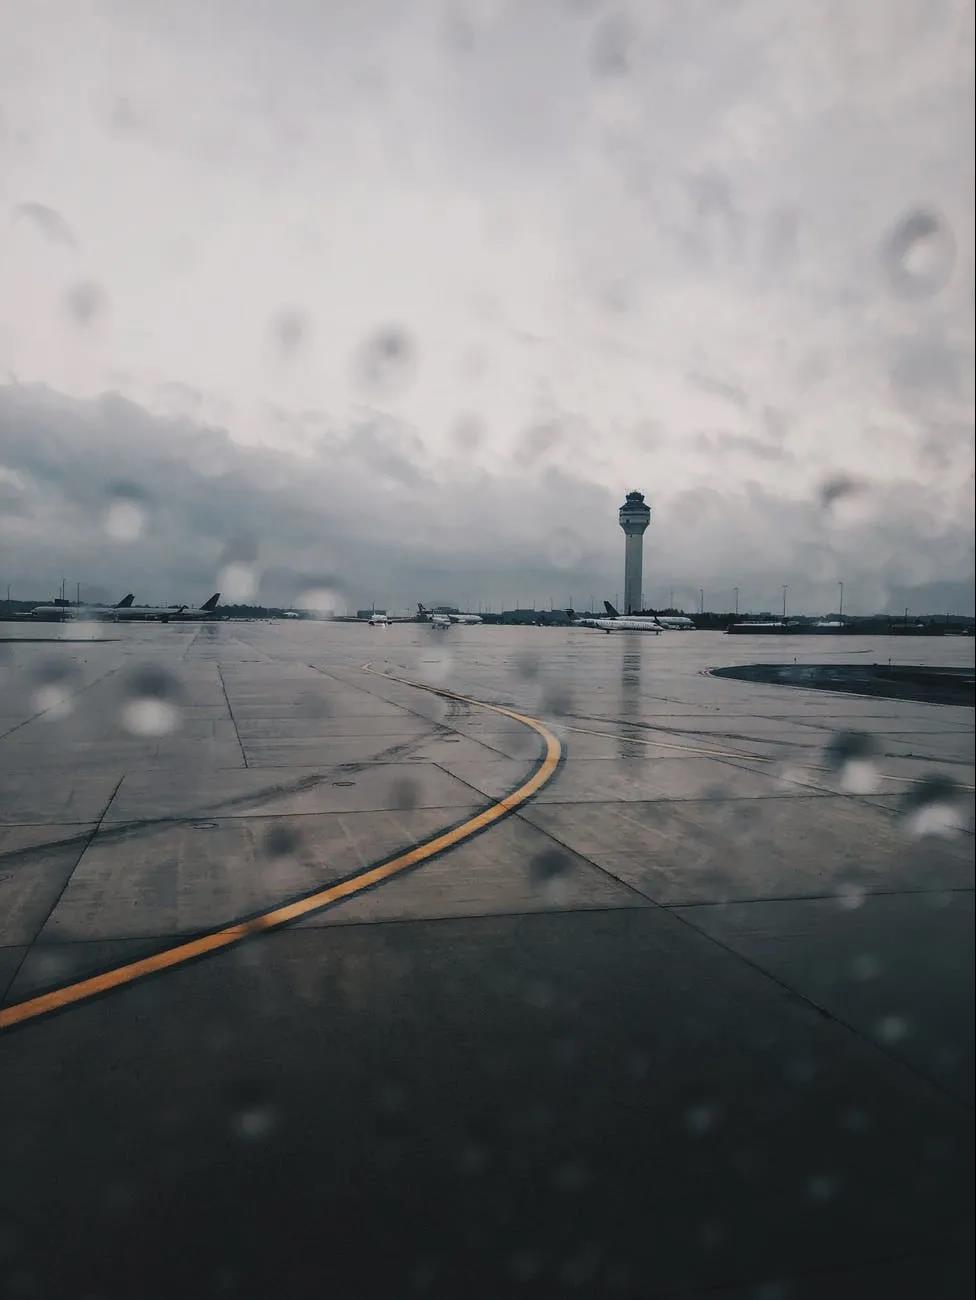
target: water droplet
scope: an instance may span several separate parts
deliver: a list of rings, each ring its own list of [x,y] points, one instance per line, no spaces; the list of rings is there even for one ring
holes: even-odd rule
[[[246,604],[251,602],[256,594],[258,586],[258,573],[252,564],[239,560],[224,564],[219,573],[218,582],[224,604]]]
[[[44,713],[46,721],[56,721],[67,717],[74,709],[73,695],[81,687],[81,675],[77,667],[71,662],[48,659],[39,664],[32,675],[36,684],[32,692],[32,703],[36,712]]]
[[[94,281],[80,281],[71,286],[64,295],[64,307],[69,317],[78,325],[86,329],[107,309],[107,298],[104,292]]]
[[[563,716],[570,715],[574,704],[572,695],[568,688],[557,686],[548,689],[544,695],[541,704],[543,712],[552,716]]]
[[[583,545],[578,535],[568,528],[557,528],[548,535],[546,546],[546,554],[552,566],[557,569],[570,570],[578,568],[583,559]]]
[[[697,1105],[686,1110],[684,1114],[685,1126],[690,1134],[695,1137],[703,1136],[713,1129],[717,1119],[715,1108],[705,1105]]]
[[[544,1257],[539,1251],[528,1249],[516,1251],[511,1258],[509,1266],[509,1273],[516,1282],[525,1283],[530,1281],[541,1273],[544,1263]]]
[[[517,673],[526,680],[533,680],[539,677],[540,671],[540,665],[539,656],[535,653],[525,651],[516,655],[513,662]]]
[[[290,825],[279,822],[275,822],[267,831],[264,838],[264,852],[273,859],[293,854],[301,842],[301,835],[299,831]]]
[[[581,1161],[571,1160],[565,1162],[557,1167],[552,1176],[552,1185],[556,1190],[566,1193],[580,1192],[589,1180],[585,1166]]]
[[[892,1045],[902,1041],[911,1034],[911,1026],[906,1018],[896,1015],[888,1015],[878,1020],[875,1026],[875,1034],[881,1041]]]
[[[871,735],[850,731],[836,733],[825,748],[824,759],[828,769],[838,775],[841,789],[851,794],[866,794],[876,791],[881,780],[874,760],[879,751],[877,743]]]
[[[458,452],[467,453],[474,452],[482,442],[484,435],[484,427],[482,421],[476,416],[472,414],[462,414],[457,418],[449,434]]]
[[[632,49],[636,34],[630,21],[622,14],[613,14],[602,20],[595,28],[591,48],[591,68],[596,75],[607,77],[624,77],[632,71]]]
[[[914,837],[933,836],[947,838],[955,836],[966,829],[968,818],[963,799],[963,792],[952,778],[940,774],[925,778],[907,793],[902,803],[901,814],[906,830]]]
[[[131,673],[125,684],[127,697],[122,705],[121,718],[123,727],[132,734],[145,737],[152,737],[168,734],[176,729],[180,720],[178,705],[179,687],[175,679],[163,670],[155,667],[147,667]]]
[[[394,781],[391,792],[396,809],[411,810],[417,807],[419,802],[419,791],[416,783],[406,778]]]
[[[555,906],[565,905],[568,901],[570,886],[569,875],[572,864],[570,857],[562,850],[554,848],[544,850],[530,860],[530,877],[534,888],[538,889],[549,904]]]
[[[883,969],[881,961],[873,954],[867,952],[856,956],[851,963],[852,975],[859,981],[866,981],[876,978]]]
[[[267,1104],[263,1105],[254,1104],[238,1110],[232,1117],[232,1129],[239,1138],[249,1141],[257,1141],[265,1139],[271,1135],[278,1126],[278,1116],[275,1108]]]
[[[398,395],[408,387],[414,377],[417,362],[415,348],[407,332],[398,326],[389,326],[379,330],[362,345],[357,359],[356,370],[360,385],[373,396],[387,398]]]
[[[282,356],[291,357],[298,351],[306,340],[311,328],[307,315],[298,308],[290,307],[281,310],[273,319],[271,323],[272,337]]]
[[[955,262],[956,244],[952,230],[942,216],[935,211],[919,208],[904,215],[883,242],[882,257],[892,285],[897,292],[908,297],[926,297],[937,293],[948,283]]]
[[[806,1193],[809,1199],[816,1204],[824,1204],[835,1197],[837,1186],[837,1180],[828,1175],[816,1175],[807,1180]]]

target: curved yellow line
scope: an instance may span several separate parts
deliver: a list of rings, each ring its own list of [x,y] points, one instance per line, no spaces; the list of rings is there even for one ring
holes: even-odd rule
[[[225,927],[144,958],[0,1009],[0,1031],[48,1014],[198,958],[232,947],[246,938],[278,928],[385,881],[459,843],[496,822],[527,801],[553,777],[561,756],[561,744],[555,735],[540,721],[504,707],[470,699],[452,692],[383,673],[375,675],[484,708],[516,720],[536,731],[546,744],[545,756],[531,777],[517,789],[457,827],[444,832],[382,864],[295,901],[277,907],[251,919]],[[367,664],[363,671],[374,672]]]

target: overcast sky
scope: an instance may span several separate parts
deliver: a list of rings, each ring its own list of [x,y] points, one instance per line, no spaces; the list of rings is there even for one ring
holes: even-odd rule
[[[777,609],[786,582],[795,609],[835,610],[840,579],[847,609],[973,610],[973,6],[965,0],[678,0],[611,5],[591,0],[34,0],[0,8],[0,583],[25,596],[50,596],[62,575],[104,595],[198,601],[217,588],[290,604],[307,588],[335,590],[351,604],[588,602],[621,592],[623,544],[615,513],[627,489],[644,490],[654,512],[645,547],[645,600],[729,608],[737,584],[744,609]]]

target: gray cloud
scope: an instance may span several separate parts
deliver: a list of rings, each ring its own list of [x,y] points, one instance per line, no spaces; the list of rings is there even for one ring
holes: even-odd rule
[[[610,597],[619,589],[622,545],[615,512],[622,496],[553,466],[531,475],[518,471],[489,475],[461,460],[433,455],[413,430],[387,416],[371,416],[346,429],[329,428],[303,453],[239,445],[222,430],[184,418],[161,418],[116,395],[80,402],[44,387],[0,387],[0,480],[15,486],[19,512],[0,521],[4,568],[18,589],[43,596],[65,572],[85,585],[136,590],[148,597],[182,599],[210,593],[227,563],[253,566],[259,598],[269,603],[293,601],[307,585],[330,586],[354,605],[371,599],[405,607],[417,599],[456,599],[500,605]],[[649,491],[654,514],[646,544],[648,598],[663,605],[669,586],[693,592],[702,584],[717,602],[739,584],[743,607],[770,608],[781,581],[790,581],[794,607],[829,608],[837,579],[844,578],[851,608],[899,607],[906,597],[918,613],[928,590],[939,613],[947,591],[963,592],[973,569],[972,537],[962,521],[946,519],[940,497],[910,484],[871,487],[853,519],[836,518],[813,493],[798,499],[748,482],[726,488]],[[106,526],[106,514],[123,497],[145,520],[134,536]]]

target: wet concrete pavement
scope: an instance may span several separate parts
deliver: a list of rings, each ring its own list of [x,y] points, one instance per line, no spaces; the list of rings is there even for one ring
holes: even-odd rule
[[[111,628],[105,641],[0,645],[0,981],[7,1008],[340,881],[474,817],[538,767],[543,741],[522,723],[379,676],[383,671],[542,718],[563,746],[554,777],[515,813],[406,873],[279,929],[0,1033],[0,1081],[6,1162],[0,1219],[0,1277],[13,1296],[486,1295],[956,1296],[969,1293],[972,1059],[973,710],[839,695],[714,678],[709,667],[792,658],[972,664],[971,640],[735,639],[704,633],[644,638],[552,629],[390,627],[260,623]]]

